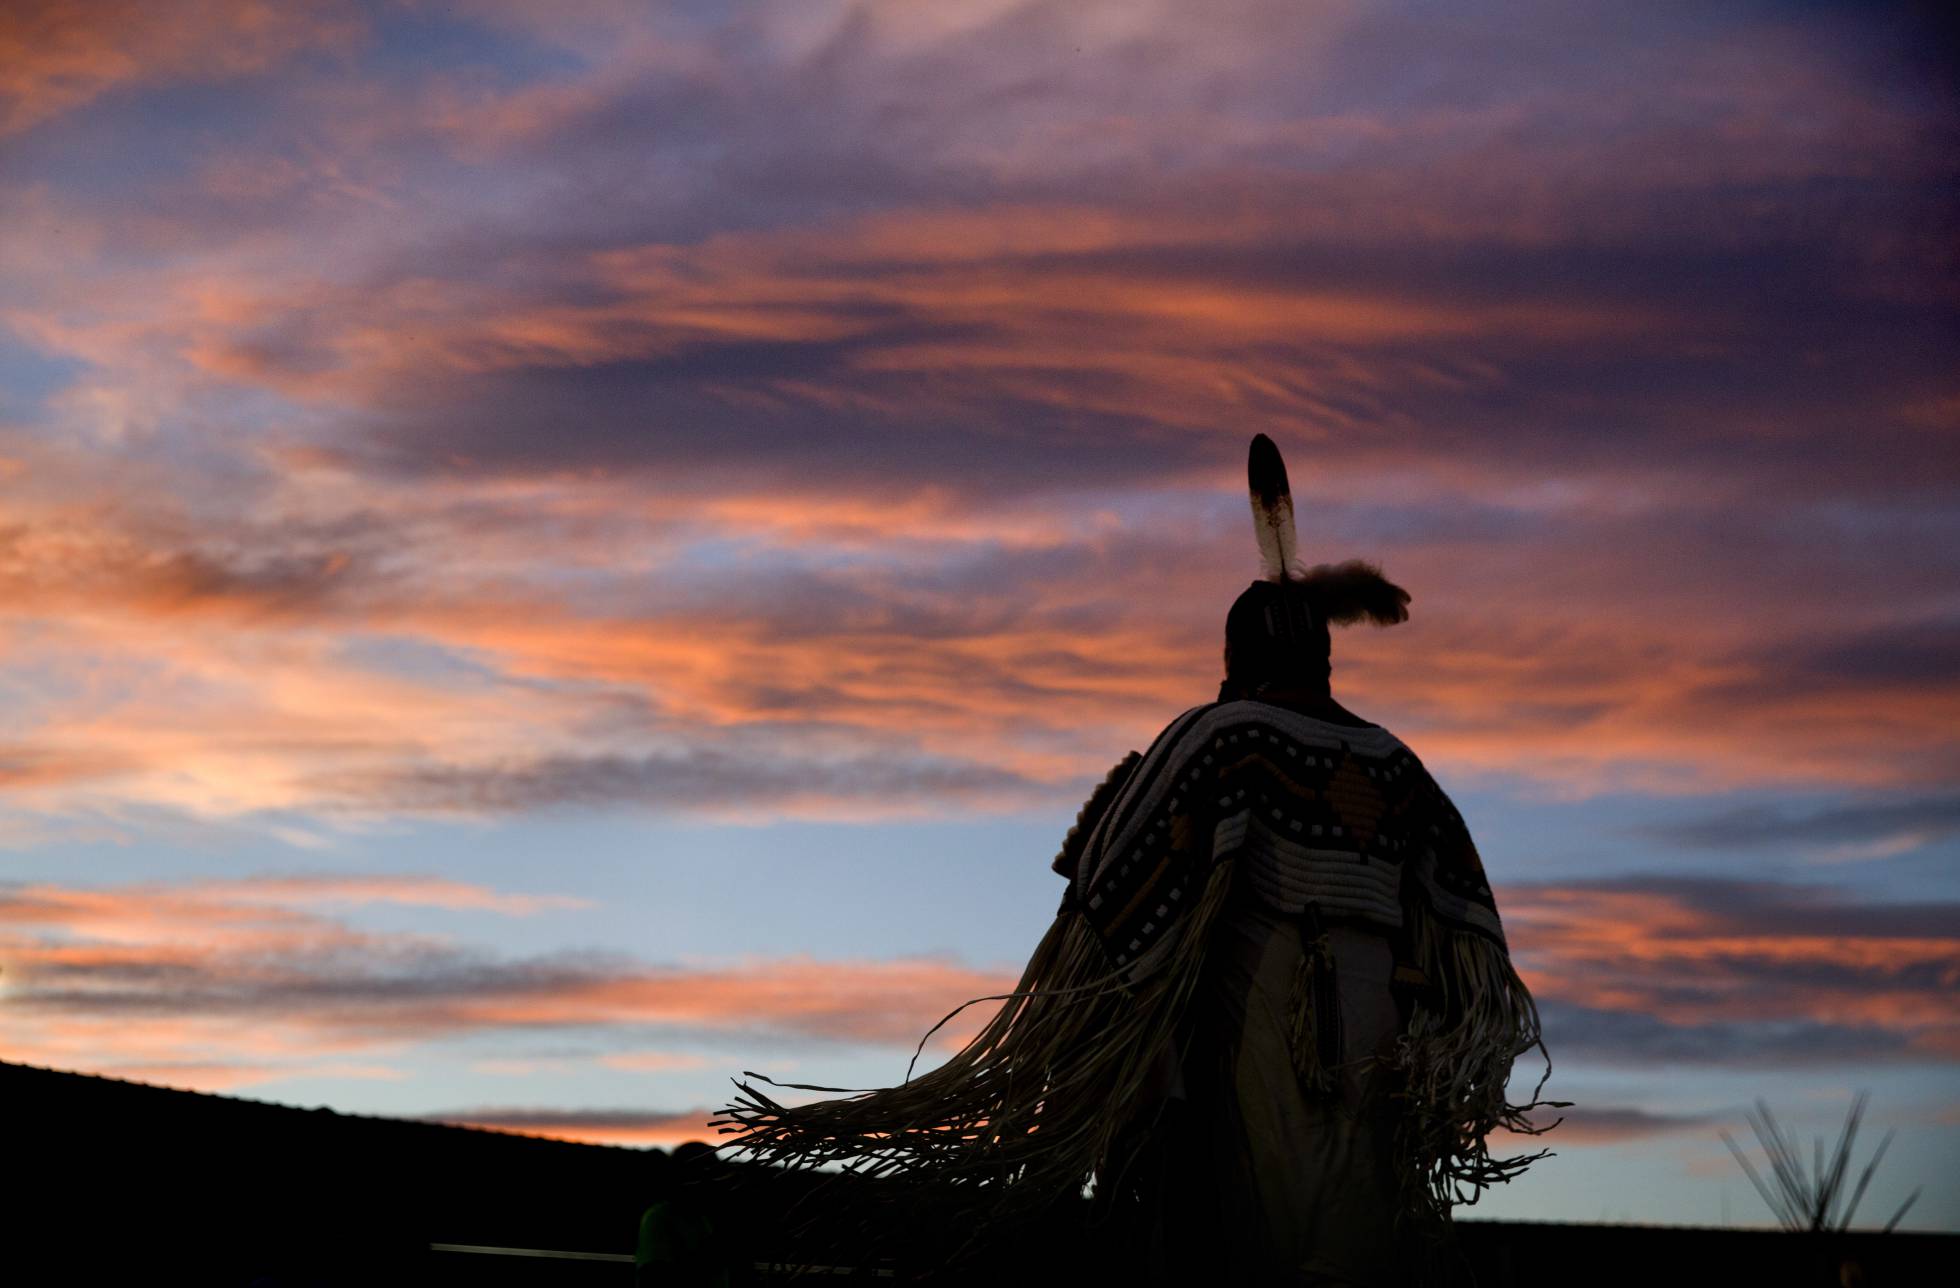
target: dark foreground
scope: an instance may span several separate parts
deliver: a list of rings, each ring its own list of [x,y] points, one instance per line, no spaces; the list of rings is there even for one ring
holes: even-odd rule
[[[195,1282],[214,1285],[631,1285],[635,1224],[645,1205],[691,1183],[691,1171],[661,1151],[587,1146],[464,1128],[300,1109],[0,1063],[6,1201],[0,1208],[9,1265],[47,1265],[45,1282]],[[1873,1287],[1943,1282],[1960,1253],[1960,1235],[1858,1234],[1825,1248],[1782,1233],[1692,1228],[1461,1221],[1461,1239],[1480,1288],[1763,1283],[1837,1285],[1839,1259],[1854,1258]],[[1051,1227],[989,1252],[949,1283],[1125,1282],[1060,1212]],[[780,1184],[742,1200],[751,1283],[788,1282],[776,1267],[820,1257],[829,1266],[850,1258],[784,1242],[776,1210],[795,1195]],[[915,1279],[904,1266],[857,1266],[849,1277],[892,1283]]]

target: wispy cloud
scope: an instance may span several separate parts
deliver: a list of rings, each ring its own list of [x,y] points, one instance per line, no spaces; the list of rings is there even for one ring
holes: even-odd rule
[[[1633,1106],[1580,1104],[1559,1112],[1558,1123],[1552,1134],[1539,1139],[1550,1147],[1612,1145],[1664,1136],[1706,1131],[1721,1119],[1715,1114],[1671,1114]],[[1539,1127],[1550,1124],[1554,1119],[1548,1115],[1538,1122]]]
[[[1960,978],[1960,908],[1944,902],[1885,903],[1862,900],[1830,887],[1674,877],[1645,877],[1507,889],[1505,914],[1519,947],[1523,970],[1544,1006],[1548,1041],[1571,1056],[1617,1064],[1843,1065],[1954,1059],[1960,1036],[1948,995]]]
[[[1755,807],[1727,810],[1689,821],[1641,826],[1640,833],[1674,844],[1719,850],[1786,848],[1833,857],[1877,857],[1927,845],[1960,832],[1960,797],[1927,797],[1806,809]]]
[[[47,816],[164,807],[195,815],[502,812],[613,803],[828,816],[1055,803],[1215,679],[1218,621],[1246,562],[1233,471],[1249,427],[1278,433],[1294,452],[1315,553],[1382,556],[1417,596],[1410,628],[1343,644],[1341,682],[1441,767],[1526,777],[1568,792],[1830,783],[1920,795],[1960,771],[1947,596],[1957,548],[1943,439],[1960,421],[1940,272],[1951,152],[1944,82],[1875,71],[1911,63],[1908,27],[1821,11],[1781,24],[1655,16],[1638,42],[1551,5],[1517,4],[1506,42],[1374,10],[1257,2],[1197,22],[1168,8],[967,5],[931,20],[902,5],[768,6],[740,24],[594,5],[541,25],[509,5],[407,22],[398,12],[203,4],[165,26],[122,4],[21,9],[9,116],[25,150],[0,208],[2,363],[25,392],[0,428],[10,499],[0,530],[0,654],[17,712],[0,733],[6,799]],[[193,146],[144,108],[192,83],[231,110]],[[132,163],[84,175],[72,158],[103,153]]]
[[[622,956],[569,953],[516,959],[425,934],[361,931],[335,912],[374,900],[521,916],[577,903],[548,896],[507,894],[448,880],[312,877],[162,886],[0,886],[0,1007],[7,1016],[6,1058],[134,1076],[167,1077],[171,1068],[207,1086],[364,1068],[444,1040],[585,1031],[607,1039],[601,1065],[641,1073],[695,1068],[700,1057],[645,1049],[648,1032],[709,1035],[750,1044],[835,1043],[908,1048],[952,1006],[1011,985],[1000,974],[929,959],[823,961],[801,958],[741,961],[727,966],[663,966]]]
[[[464,1037],[507,1042],[546,1033],[580,1034],[600,1042],[591,1058],[602,1067],[645,1073],[703,1068],[700,1040],[772,1050],[817,1042],[904,1050],[957,1003],[1007,988],[1007,976],[938,959],[751,959],[724,965],[660,965],[621,955],[561,954],[514,958],[424,935],[362,931],[343,918],[348,906],[376,900],[525,915],[563,903],[447,882],[320,877],[164,887],[10,887],[0,893],[0,939],[9,1057],[107,1071],[167,1068],[194,1052],[200,1067],[232,1069],[234,1081],[307,1068],[356,1068]],[[1864,903],[1818,887],[1654,877],[1506,890],[1506,916],[1558,1056],[1591,1065],[1840,1065],[1960,1060],[1960,1036],[1947,999],[1960,973],[1960,920],[1949,905]],[[648,1039],[656,1034],[689,1039],[686,1050]],[[532,1061],[521,1049],[496,1060]]]
[[[706,1068],[708,1063],[706,1057],[696,1054],[653,1050],[649,1051],[630,1051],[610,1053],[599,1057],[599,1062],[609,1068],[640,1073],[665,1073]]]
[[[571,804],[836,815],[1060,801],[1171,712],[1201,697],[1216,671],[1215,629],[1243,556],[1237,514],[1202,490],[1147,495],[1127,520],[1098,492],[1063,504],[1042,523],[959,503],[888,510],[757,494],[752,517],[721,497],[646,519],[614,484],[547,483],[485,494],[444,484],[358,492],[350,475],[315,494],[304,471],[249,521],[213,518],[197,541],[66,511],[29,520],[0,542],[0,570],[15,631],[4,644],[20,698],[0,769],[15,802],[50,810],[144,802],[209,816],[275,809],[363,813],[495,813]],[[1753,619],[1691,627],[1654,621],[1673,594],[1625,524],[1566,513],[1543,519],[1525,502],[1426,534],[1350,539],[1330,552],[1386,554],[1393,574],[1417,590],[1416,622],[1395,632],[1345,635],[1336,654],[1344,693],[1403,732],[1440,769],[1489,769],[1582,789],[1631,784],[1693,792],[1736,783],[1835,783],[1908,790],[1950,775],[1955,695],[1941,678],[1812,681],[1778,669],[1778,640],[1809,616],[1800,585],[1759,585]],[[1532,553],[1545,526],[1609,546],[1572,567]],[[1492,615],[1489,597],[1524,583],[1550,597],[1528,611]],[[1359,526],[1415,522],[1418,512],[1333,502]],[[1701,558],[1705,575],[1759,581],[1760,559]],[[638,540],[641,553],[608,567],[606,553]]]
[[[688,1141],[718,1142],[719,1136],[707,1123],[715,1116],[707,1107],[681,1111],[650,1111],[630,1108],[610,1109],[571,1109],[508,1107],[477,1107],[420,1115],[427,1121],[465,1125],[587,1143],[670,1147]]]
[[[266,72],[305,49],[346,48],[361,30],[355,9],[336,0],[270,3],[261,0],[196,0],[164,10],[132,0],[20,0],[0,20],[0,135],[17,134],[122,88],[227,80]]]

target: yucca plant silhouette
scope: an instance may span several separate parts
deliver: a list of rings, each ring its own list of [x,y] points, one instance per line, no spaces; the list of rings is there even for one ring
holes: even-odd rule
[[[1822,1137],[1815,1138],[1811,1168],[1807,1172],[1798,1142],[1781,1127],[1766,1102],[1758,1099],[1754,1110],[1745,1115],[1766,1157],[1770,1177],[1768,1181],[1726,1129],[1719,1134],[1781,1225],[1794,1233],[1841,1234],[1849,1229],[1858,1207],[1895,1133],[1888,1131],[1846,1195],[1853,1149],[1869,1096],[1862,1092],[1855,1096],[1834,1148],[1827,1159]],[[1882,1228],[1888,1232],[1894,1229],[1921,1192],[1916,1188]]]

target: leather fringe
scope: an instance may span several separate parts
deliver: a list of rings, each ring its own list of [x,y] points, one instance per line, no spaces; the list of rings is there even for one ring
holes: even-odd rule
[[[724,1148],[744,1157],[794,1168],[837,1167],[848,1175],[884,1179],[883,1194],[912,1196],[938,1227],[960,1229],[969,1245],[983,1244],[1007,1225],[1094,1181],[1108,1188],[1122,1175],[1140,1141],[1121,1111],[1140,1105],[1198,984],[1212,929],[1230,893],[1232,864],[1219,863],[1177,935],[1144,961],[1113,972],[1103,945],[1081,913],[1068,908],[1052,923],[1014,991],[996,998],[1002,1005],[981,1032],[942,1065],[896,1086],[802,1105],[785,1105],[764,1089],[833,1092],[846,1089],[782,1084],[750,1072],[736,1085],[740,1093],[712,1124],[733,1138]],[[879,1240],[894,1228],[892,1211],[864,1212],[860,1203],[847,1215],[827,1206],[808,1220],[841,1236]]]
[[[983,1030],[942,1065],[894,1087],[869,1091],[780,1083],[751,1072],[736,1084],[739,1094],[715,1121],[735,1155],[797,1169],[826,1168],[888,1184],[817,1192],[804,1208],[803,1230],[858,1248],[881,1248],[908,1227],[960,1231],[961,1246],[939,1245],[948,1260],[998,1239],[1019,1221],[1090,1184],[1117,1192],[1149,1129],[1134,1121],[1173,1046],[1201,976],[1212,931],[1232,888],[1232,864],[1215,867],[1196,906],[1175,936],[1144,961],[1115,971],[1089,922],[1070,905],[1053,921],[1013,992],[965,1004],[1002,1003]],[[1549,1130],[1526,1115],[1562,1102],[1510,1103],[1505,1090],[1515,1057],[1542,1046],[1537,1007],[1499,944],[1477,933],[1444,925],[1419,903],[1407,909],[1410,951],[1428,984],[1415,994],[1392,1060],[1401,1107],[1397,1146],[1403,1182],[1402,1215],[1419,1229],[1438,1227],[1454,1205],[1474,1203],[1487,1186],[1509,1180],[1549,1151],[1497,1158],[1486,1139],[1498,1127],[1527,1136]],[[1333,959],[1317,917],[1305,928],[1306,952],[1294,985],[1291,1048],[1296,1069],[1309,1086],[1332,1091],[1338,1077],[1340,1031]],[[838,1098],[791,1106],[774,1097],[783,1090],[833,1094]]]
[[[1402,1100],[1398,1149],[1404,1182],[1404,1215],[1426,1225],[1446,1218],[1453,1205],[1474,1204],[1486,1187],[1511,1180],[1549,1150],[1499,1158],[1489,1150],[1488,1135],[1499,1128],[1533,1137],[1557,1125],[1533,1123],[1530,1110],[1564,1107],[1565,1103],[1538,1099],[1552,1066],[1545,1052],[1536,1003],[1511,964],[1504,948],[1481,934],[1446,926],[1420,902],[1407,910],[1413,952],[1430,986],[1418,993],[1394,1056]],[[1516,1058],[1536,1048],[1544,1056],[1545,1070],[1525,1104],[1511,1104],[1506,1087]]]

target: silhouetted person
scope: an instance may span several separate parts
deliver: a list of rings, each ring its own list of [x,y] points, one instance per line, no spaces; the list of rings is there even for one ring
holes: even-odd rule
[[[1492,1159],[1484,1140],[1497,1126],[1533,1130],[1504,1092],[1514,1058],[1539,1043],[1536,1006],[1514,970],[1479,856],[1456,809],[1404,743],[1332,699],[1329,625],[1406,621],[1408,594],[1361,562],[1308,568],[1297,557],[1286,469],[1264,435],[1254,438],[1248,472],[1264,575],[1237,598],[1226,619],[1225,679],[1218,700],[1177,717],[1142,757],[1131,752],[1089,800],[1053,866],[1069,883],[1056,920],[989,1026],[943,1066],[895,1088],[790,1108],[752,1084],[726,1113],[758,1156],[798,1165],[867,1158],[897,1196],[983,1248],[1007,1238],[1036,1211],[1092,1185],[1105,1228],[1135,1262],[1121,1276],[1168,1284],[1396,1284],[1449,1278],[1448,1213],[1456,1193],[1508,1179],[1534,1158]]]
[[[674,1148],[666,1193],[648,1206],[640,1218],[635,1256],[636,1283],[646,1288],[726,1288],[749,1281],[749,1266],[741,1254],[742,1242],[729,1201],[731,1181],[711,1145],[692,1140]]]

